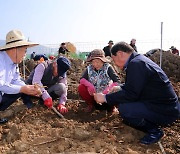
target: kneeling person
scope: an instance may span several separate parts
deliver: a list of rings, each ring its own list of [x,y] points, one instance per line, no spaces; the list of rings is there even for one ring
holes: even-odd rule
[[[136,53],[130,45],[125,42],[119,42],[113,46],[111,50],[112,58],[118,67],[126,72],[125,84],[121,86],[121,90],[110,94],[106,94],[99,93],[94,95],[96,101],[100,103],[106,102],[110,105],[118,105],[118,107],[120,114],[123,119],[124,123],[134,128],[142,131],[147,134],[140,140],[141,143],[146,144],[150,144],[158,142],[162,138],[164,134],[161,128],[162,127],[172,124],[175,121],[180,118],[180,105],[178,101],[178,98],[169,79],[162,69],[155,63],[151,60],[143,55]]]
[[[24,35],[21,31],[17,30],[12,30],[6,34],[6,45],[0,47],[0,111],[4,111],[5,110],[11,105],[19,98],[22,98],[23,103],[27,106],[28,109],[32,108],[33,104],[30,98],[30,95],[36,96],[40,96],[39,89],[34,86],[30,85],[26,85],[22,79],[21,78],[18,65],[22,62],[23,58],[26,54],[26,49],[30,47],[32,47],[38,45],[37,43],[29,42],[27,42]],[[3,123],[7,122],[7,119],[0,119],[0,124]]]
[[[68,69],[69,69],[71,64],[69,60],[67,58],[60,56],[57,60],[51,61],[45,61],[37,65],[33,71],[31,73],[27,81],[25,81],[29,84],[39,84],[37,85],[41,86],[42,98],[44,102],[44,106],[45,104],[48,108],[52,108],[53,105],[52,100],[53,100],[59,97],[59,104],[57,107],[57,108],[61,114],[68,112],[67,107],[66,109],[65,105],[67,98],[67,78],[66,73]]]
[[[120,85],[120,80],[118,76],[113,68],[109,63],[110,61],[106,58],[105,57],[104,52],[100,49],[94,49],[90,54],[88,58],[87,57],[87,62],[89,62],[89,64],[83,74],[80,80],[80,85],[79,83],[78,89],[79,93],[82,98],[86,102],[88,106],[85,110],[87,112],[91,112],[94,107],[97,109],[110,111],[110,112],[116,109],[115,106],[111,106],[107,104],[99,105],[94,99],[93,94],[101,92],[105,94],[109,93],[112,87],[119,85]]]

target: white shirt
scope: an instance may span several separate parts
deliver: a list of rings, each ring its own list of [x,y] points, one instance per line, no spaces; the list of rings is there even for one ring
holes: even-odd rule
[[[0,90],[1,94],[5,94],[3,93],[10,94],[17,94],[19,93],[22,86],[26,84],[21,80],[21,75],[20,77],[19,71],[18,64],[14,64],[12,60],[10,58],[5,51],[3,52],[0,51]]]

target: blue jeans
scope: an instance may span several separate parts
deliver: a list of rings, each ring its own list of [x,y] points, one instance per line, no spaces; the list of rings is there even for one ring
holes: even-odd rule
[[[147,106],[142,102],[132,102],[130,103],[123,103],[119,104],[118,108],[122,118],[129,123],[135,126],[139,125],[139,122],[140,124],[142,120],[145,120],[150,122],[156,125],[161,126],[165,126],[173,123],[177,118],[164,115],[157,113],[147,108]]]

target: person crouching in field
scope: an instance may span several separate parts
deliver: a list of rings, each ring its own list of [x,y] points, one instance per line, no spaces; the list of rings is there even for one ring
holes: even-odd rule
[[[102,106],[97,104],[94,99],[93,94],[101,92],[105,94],[109,93],[112,87],[120,84],[120,80],[118,76],[111,65],[108,63],[111,62],[107,59],[105,57],[103,50],[99,49],[94,49],[89,55],[87,59],[87,62],[90,62],[89,66],[87,67],[82,76],[80,80],[80,85],[78,86],[78,90],[80,95],[85,102],[86,102],[88,106],[85,111],[90,113],[95,105],[96,109],[106,109],[110,111],[112,111],[114,107],[106,104],[102,105]]]
[[[26,41],[24,36],[22,32],[18,30],[11,30],[6,36],[6,45],[1,47],[0,48],[0,100],[0,111],[4,111],[6,109],[18,99],[19,97],[22,98],[23,102],[27,107],[28,108],[32,108],[33,104],[31,100],[29,95],[38,96],[41,94],[39,88],[36,87],[32,85],[26,85],[22,80],[20,75],[19,70],[18,64],[20,64],[26,54],[27,47],[28,48],[39,44],[35,43],[34,43]],[[4,123],[7,122],[7,119],[0,119],[0,123]]]
[[[65,105],[67,98],[67,87],[68,89],[67,82],[67,78],[66,71],[70,69],[71,65],[70,60],[62,56],[59,57],[59,58],[52,61],[51,60],[47,60],[40,63],[39,63],[31,73],[29,77],[26,82],[29,84],[36,84],[41,87],[42,97],[41,97],[44,104],[45,105],[49,108],[52,108],[54,99],[59,98],[59,103],[57,107],[60,113],[64,114],[64,113],[68,112],[68,110]]]
[[[164,135],[163,131],[161,127],[169,125],[176,121],[180,116],[180,103],[178,102],[178,98],[167,76],[164,72],[158,65],[148,58],[143,55],[137,53],[130,45],[125,42],[119,42],[114,45],[111,50],[112,58],[116,65],[121,69],[126,71],[126,76],[124,84],[119,91],[108,94],[98,93],[94,95],[95,100],[99,103],[103,103],[111,105],[118,105],[118,107],[120,114],[123,119],[124,123],[132,127],[141,131],[145,132],[146,134],[141,140],[140,138],[140,143],[145,144],[150,144],[158,142]]]

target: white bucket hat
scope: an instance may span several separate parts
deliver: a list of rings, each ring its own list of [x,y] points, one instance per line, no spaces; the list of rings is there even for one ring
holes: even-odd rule
[[[13,30],[9,32],[6,36],[6,45],[5,45],[1,47],[0,46],[0,51],[5,50],[16,47],[26,46],[31,47],[39,44],[31,42],[26,41],[24,35],[18,30]]]

